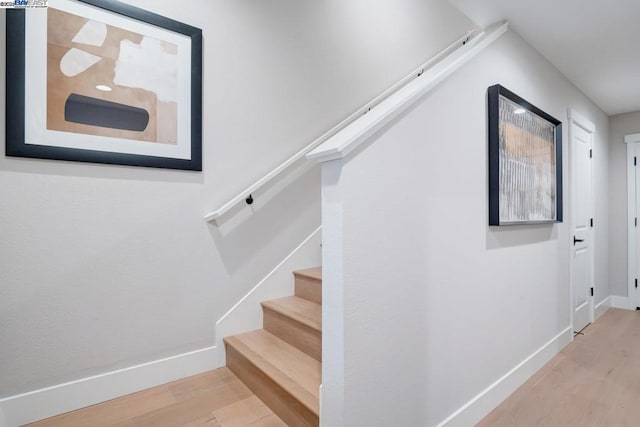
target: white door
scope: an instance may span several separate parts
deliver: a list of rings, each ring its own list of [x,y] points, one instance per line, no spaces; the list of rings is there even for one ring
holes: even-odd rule
[[[625,142],[627,145],[627,179],[628,203],[628,297],[628,303],[627,307],[630,309],[639,309],[640,305],[640,289],[639,285],[640,269],[640,252],[639,248],[640,242],[640,134],[625,135]]]
[[[593,194],[592,171],[592,151],[594,127],[578,122],[574,119],[570,121],[570,127],[572,175],[572,220],[570,242],[572,259],[571,268],[573,323],[574,332],[580,331],[592,321],[593,315],[593,300],[592,296],[593,286]]]
[[[638,248],[638,244],[640,244],[640,233],[638,232],[640,228],[640,219],[638,214],[640,210],[638,205],[640,201],[640,174],[638,170],[638,165],[639,161],[638,157],[640,154],[640,144],[636,143],[633,145],[635,149],[634,164],[635,179],[636,183],[635,188],[635,204],[634,231],[636,242],[636,248]],[[638,273],[640,265],[640,251],[636,250],[636,260],[635,269],[636,273],[632,285],[629,290],[629,308],[633,309],[639,307],[640,307],[640,289],[638,283]]]
[[[640,242],[640,155],[640,134],[625,135],[625,142],[627,145],[627,159],[628,163],[627,174],[628,206],[628,304],[628,308],[633,309],[640,307],[640,290],[639,283],[640,252],[639,248]]]
[[[640,133],[625,136],[625,142],[627,145],[627,179],[628,203],[628,270],[628,303],[627,307],[630,309],[640,309],[640,289],[639,285],[640,269],[640,158]]]

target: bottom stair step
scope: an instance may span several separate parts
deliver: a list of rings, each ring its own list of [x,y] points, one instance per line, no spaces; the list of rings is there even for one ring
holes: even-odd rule
[[[313,358],[263,329],[225,338],[227,361],[227,366],[237,376],[280,417],[289,425],[298,426],[319,426],[319,388],[321,381],[321,362]]]

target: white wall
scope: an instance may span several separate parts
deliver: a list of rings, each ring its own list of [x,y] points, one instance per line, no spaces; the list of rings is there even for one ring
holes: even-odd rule
[[[487,227],[487,88],[498,82],[566,123],[569,106],[596,123],[596,235],[597,245],[596,266],[597,302],[609,295],[607,233],[608,117],[514,32],[509,32],[401,117],[347,159],[326,163],[323,169],[323,202],[328,201],[334,226],[343,231],[342,240],[333,245],[343,256],[336,270],[343,275],[344,323],[344,344],[344,425],[437,425],[555,338],[570,339],[569,264],[569,223],[537,226]],[[564,160],[564,183],[568,183],[567,125],[563,134]],[[565,187],[565,218],[569,218],[569,188]],[[331,223],[323,224],[327,240]]]
[[[613,295],[628,296],[627,277],[628,260],[627,209],[627,147],[623,140],[626,135],[640,133],[640,112],[635,112],[610,117],[610,217],[611,221],[610,246],[610,261],[611,265],[610,278]]]
[[[202,217],[321,134],[474,26],[443,0],[402,0],[393,2],[261,0],[192,0],[188,4],[167,0],[133,0],[133,4],[204,29],[204,92],[203,111],[204,173],[197,173],[0,157],[0,398],[213,345],[215,341],[215,321],[320,224],[318,168],[288,187],[235,230],[225,233],[204,223]],[[4,146],[4,102],[0,109],[0,145]],[[0,46],[4,46],[5,23],[3,12],[0,16]],[[3,52],[0,56],[0,74],[5,68]]]

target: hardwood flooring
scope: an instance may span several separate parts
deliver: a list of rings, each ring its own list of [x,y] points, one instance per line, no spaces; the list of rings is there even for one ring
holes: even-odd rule
[[[573,342],[554,358],[477,425],[481,427],[528,427],[532,426],[565,427],[577,426],[584,427],[628,427],[640,425],[640,311],[610,309],[597,320],[583,331],[584,335],[577,335]]]
[[[598,321],[588,327],[576,339],[477,425],[481,427],[529,427],[534,426],[557,427],[628,427],[640,425],[640,311],[609,309]],[[284,422],[268,408],[226,367],[212,371],[31,424],[36,427],[170,427],[285,426]]]
[[[234,373],[289,425],[299,427],[319,425],[319,389],[321,381],[321,362],[306,354],[263,329],[224,338],[226,348],[227,366]]]
[[[260,400],[226,367],[215,370],[126,396],[37,422],[29,425],[33,427],[192,427],[279,427],[287,425],[278,417]]]

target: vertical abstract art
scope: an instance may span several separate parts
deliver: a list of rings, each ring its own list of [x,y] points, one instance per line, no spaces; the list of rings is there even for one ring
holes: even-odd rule
[[[489,87],[489,225],[509,225],[562,222],[561,122],[499,85]]]

